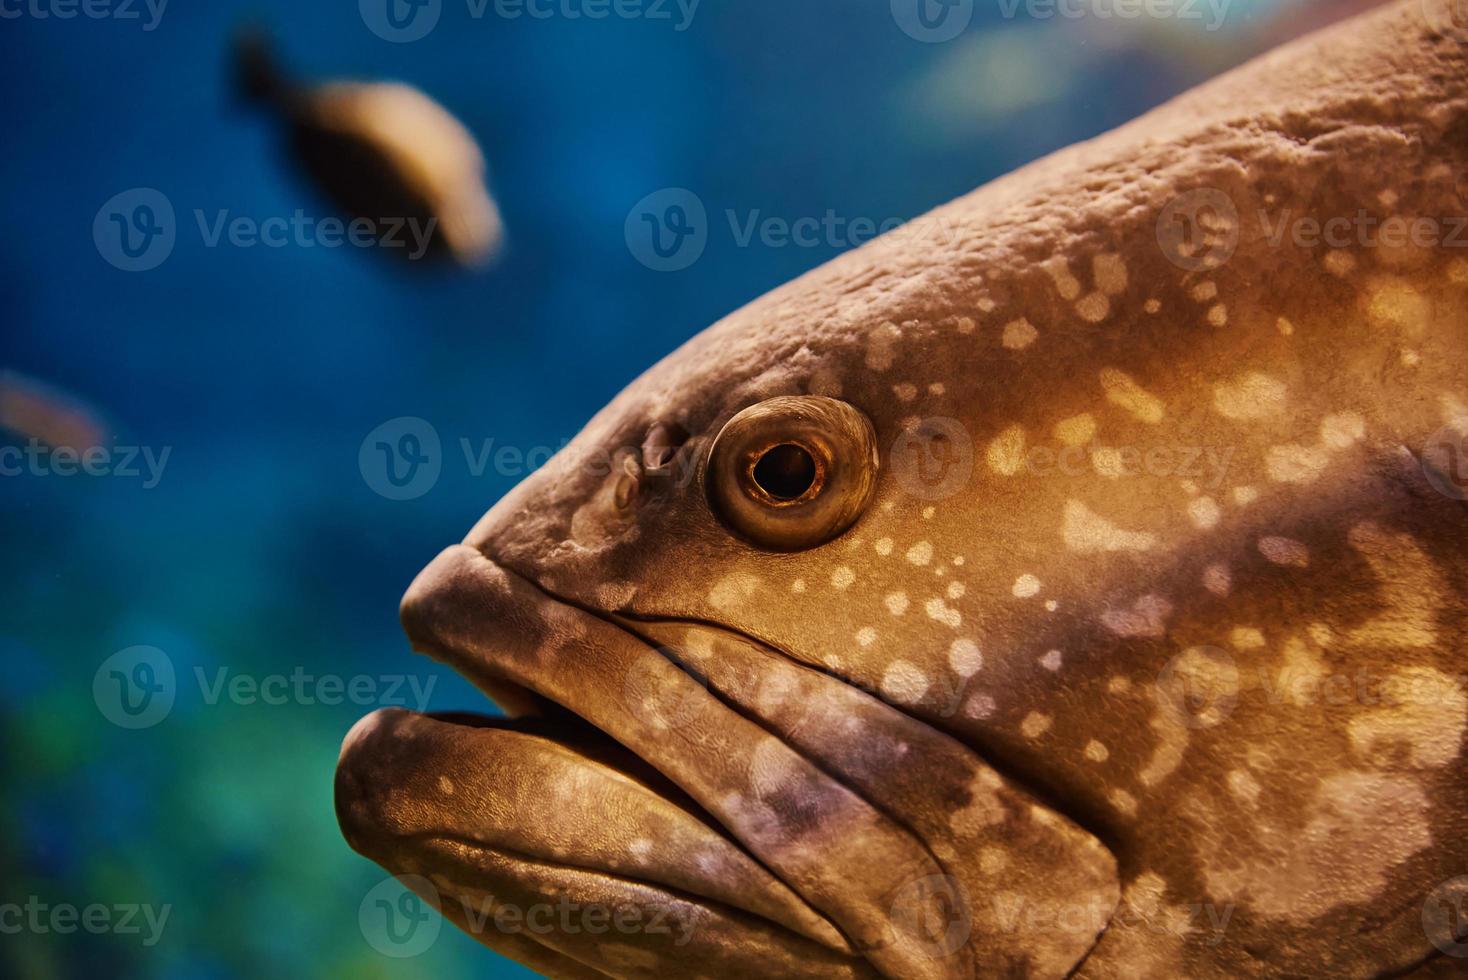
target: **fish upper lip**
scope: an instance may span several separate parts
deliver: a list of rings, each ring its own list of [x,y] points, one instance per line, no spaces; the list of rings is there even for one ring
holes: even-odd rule
[[[761,916],[781,928],[840,953],[856,955],[840,929],[785,882],[675,780],[659,770],[647,757],[578,710],[537,689],[538,673],[497,669],[497,663],[474,656],[459,629],[472,628],[474,620],[488,611],[473,604],[473,584],[462,581],[471,569],[490,570],[530,589],[567,620],[560,625],[573,633],[578,617],[600,622],[650,655],[665,659],[644,637],[618,623],[614,615],[558,596],[535,580],[463,543],[448,548],[417,577],[403,598],[400,617],[414,649],[457,668],[512,715],[502,719],[460,714],[437,717],[479,727],[511,729],[550,741],[615,771],[698,820],[772,877],[771,883],[787,893],[775,901],[743,906],[743,911]],[[517,623],[513,614],[503,627],[528,626],[534,614]],[[718,895],[701,896],[715,902],[726,901]],[[511,607],[511,613],[525,613],[521,607]]]

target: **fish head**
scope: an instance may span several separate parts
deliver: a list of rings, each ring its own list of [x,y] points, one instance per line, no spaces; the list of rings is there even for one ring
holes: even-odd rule
[[[373,715],[348,741],[338,785],[344,825],[353,844],[391,868],[449,875],[436,892],[461,898],[493,873],[466,870],[464,854],[423,850],[426,823],[451,818],[454,839],[495,843],[549,865],[575,860],[687,900],[688,947],[630,937],[653,970],[680,976],[690,958],[721,961],[720,975],[744,975],[774,956],[786,975],[965,976],[1012,967],[1059,975],[1076,965],[1104,927],[1117,895],[1115,860],[1099,841],[946,731],[984,660],[959,604],[971,571],[985,567],[957,499],[985,500],[958,400],[934,418],[915,418],[914,384],[930,399],[964,392],[958,376],[912,373],[946,339],[967,340],[959,325],[919,314],[933,299],[910,274],[911,253],[892,240],[853,255],[730,316],[653,368],[598,414],[574,441],[489,511],[462,543],[444,550],[403,599],[402,622],[416,649],[452,664],[536,731],[497,751],[486,746],[511,734],[491,726],[457,730],[425,718]],[[397,768],[368,778],[384,754],[415,758],[426,779],[442,752],[480,761],[451,798],[385,817],[381,793],[419,801]],[[606,811],[588,783],[642,779],[639,801]],[[554,854],[557,835],[531,815],[552,808],[568,837],[576,826],[603,839]],[[1005,916],[1055,913],[1074,910],[1068,928],[1018,930]],[[403,730],[436,746],[409,753]],[[655,828],[676,819],[686,844]],[[617,755],[567,747],[603,743]],[[464,799],[469,781],[488,804]],[[551,887],[522,883],[526,896]]]
[[[1240,671],[1208,639],[1258,633],[1226,618],[1334,615],[1396,539],[1363,523],[1339,544],[1357,558],[1313,565],[1295,536],[1260,530],[1263,515],[1309,539],[1350,509],[1382,516],[1408,483],[1363,457],[1368,427],[1416,436],[1440,424],[1438,401],[1414,393],[1449,387],[1467,267],[1439,253],[1303,249],[1271,240],[1274,215],[1300,206],[1339,216],[1384,197],[1381,174],[1405,169],[1454,126],[1439,109],[1448,45],[1404,5],[1264,60],[1110,135],[1031,165],[774,291],[703,332],[630,385],[566,447],[429,564],[405,594],[401,619],[415,649],[455,666],[517,718],[501,722],[377,712],[348,735],[337,776],[338,815],[353,847],[402,874],[480,940],[553,976],[1065,977],[1109,941],[1124,965],[1183,936],[1162,896],[1205,880],[1234,895],[1227,846],[1171,846],[1184,837],[1228,842],[1254,821],[1242,757],[1315,765],[1263,705],[1229,729],[1215,708],[1185,717],[1166,698],[1168,674],[1220,682],[1237,699]],[[1323,903],[1318,918],[1240,927],[1239,964],[1280,937],[1314,954],[1353,941]],[[565,900],[584,908],[639,908],[624,929],[528,928],[529,911]],[[1392,189],[1389,208],[1438,213],[1453,176],[1431,168],[1426,180]],[[1339,90],[1349,64],[1405,95],[1388,106]],[[1158,919],[1151,930],[1112,929],[1124,885]],[[1400,802],[1398,781],[1343,768],[1333,776]],[[1304,584],[1279,579],[1306,567],[1331,571],[1308,608]],[[1372,370],[1382,389],[1324,382],[1346,366]],[[485,914],[486,901],[517,909],[516,930]],[[649,908],[677,925],[654,935]]]

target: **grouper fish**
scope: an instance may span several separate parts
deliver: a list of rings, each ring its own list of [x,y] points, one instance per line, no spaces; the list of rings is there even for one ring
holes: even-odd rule
[[[405,594],[400,617],[415,649],[461,670],[504,708],[507,718],[377,711],[346,735],[336,779],[337,812],[347,840],[492,948],[552,978],[1376,977],[1446,975],[1468,955],[1468,770],[1464,764],[1468,614],[1468,248],[1468,68],[1461,6],[1416,1],[1378,10],[1269,54],[1113,132],[1025,167],[757,299],[688,342],[628,387],[563,451],[430,562]]]

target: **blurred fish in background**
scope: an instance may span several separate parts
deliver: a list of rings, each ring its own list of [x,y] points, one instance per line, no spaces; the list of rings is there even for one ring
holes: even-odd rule
[[[94,409],[72,396],[44,383],[11,370],[0,370],[0,430],[56,448],[80,452],[104,445],[107,434],[106,427]]]
[[[278,67],[264,34],[250,29],[236,41],[236,69],[239,87],[248,100],[267,106],[285,122],[290,153],[320,191],[352,219],[366,219],[372,237],[407,258],[448,258],[466,267],[485,265],[496,255],[504,236],[498,208],[485,186],[485,158],[471,133],[445,109],[416,88],[397,82],[334,82],[312,85],[294,82]]]

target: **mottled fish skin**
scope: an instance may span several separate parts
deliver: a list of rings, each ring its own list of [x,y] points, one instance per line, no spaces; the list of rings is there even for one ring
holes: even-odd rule
[[[417,648],[452,662],[492,691],[525,687],[590,719],[661,770],[886,976],[1252,977],[1437,975],[1452,938],[1424,926],[1424,907],[1468,869],[1468,779],[1461,754],[1468,709],[1461,638],[1468,633],[1468,516],[1442,446],[1468,439],[1468,249],[1347,239],[1334,248],[1274,237],[1282,218],[1431,218],[1445,237],[1468,210],[1468,56],[1446,5],[1426,0],[1381,10],[1275,52],[1108,135],[1037,162],[768,294],[699,335],[631,385],[554,462],[511,493],[425,571],[404,601],[404,623]],[[730,532],[710,508],[695,464],[734,413],[777,395],[840,398],[870,418],[882,455],[874,503],[845,535],[807,551],[768,553]],[[972,931],[957,948],[924,951],[880,929],[906,876],[932,872],[958,884]],[[641,471],[635,449],[660,421],[692,434],[673,476]],[[918,465],[932,432],[950,435],[943,459]],[[622,964],[585,960],[605,975],[633,975]],[[594,467],[626,446],[632,463]]]

